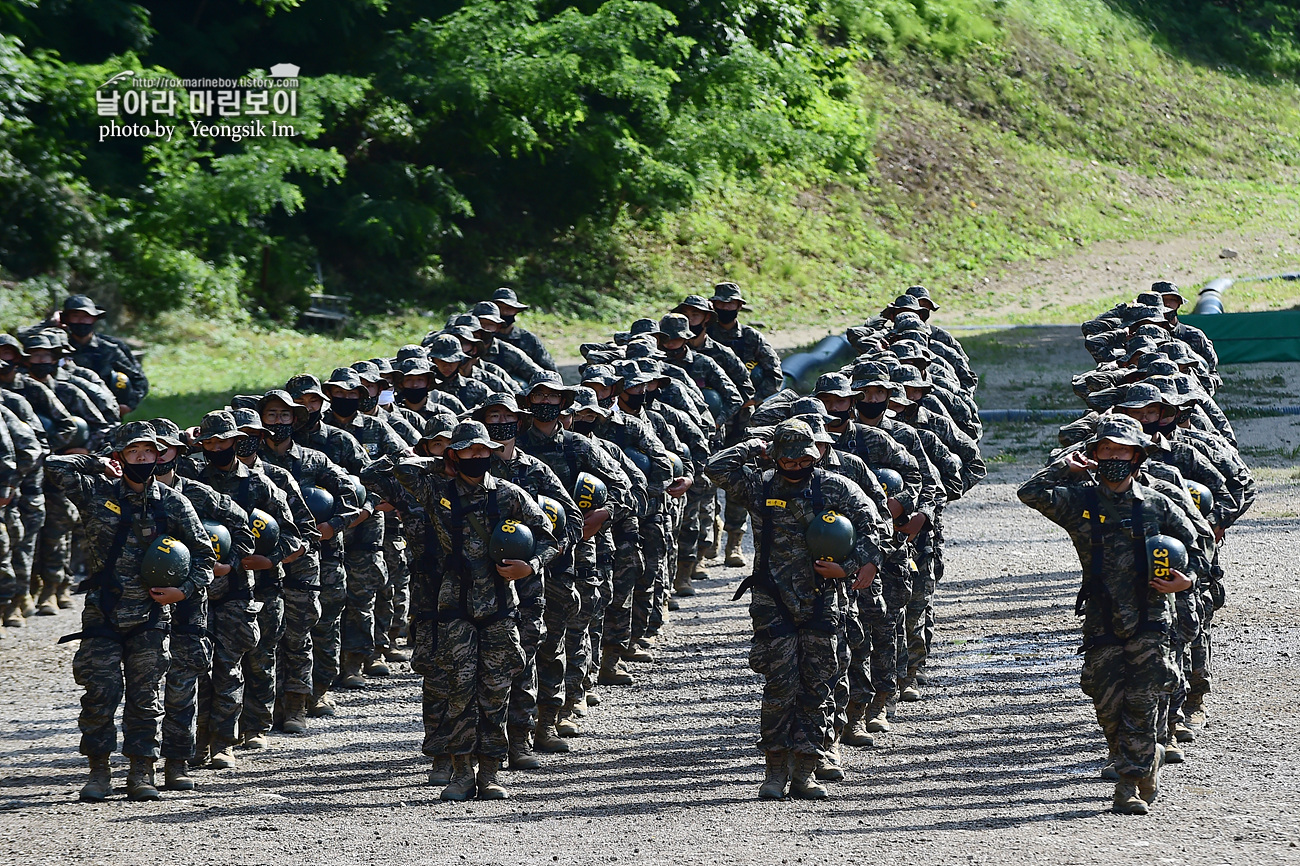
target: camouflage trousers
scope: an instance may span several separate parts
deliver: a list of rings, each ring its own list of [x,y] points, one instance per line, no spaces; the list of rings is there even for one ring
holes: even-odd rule
[[[538,704],[547,707],[559,707],[576,701],[582,696],[582,686],[590,661],[590,652],[588,628],[594,612],[597,589],[594,571],[590,566],[584,566],[581,576],[548,568],[545,581],[544,633],[541,637],[537,653],[538,689]]]
[[[18,501],[11,505],[8,515],[15,585],[12,592],[0,591],[0,599],[18,597],[31,593],[34,579],[34,564],[46,516],[45,497],[39,482],[32,481],[29,476],[21,486]]]
[[[584,692],[589,690],[594,682],[594,676],[599,670],[603,653],[606,616],[613,594],[614,549],[607,530],[597,537],[598,545],[597,559],[595,576],[597,581],[596,592],[588,625],[587,645],[589,649],[589,660],[586,677],[583,683]]]
[[[477,755],[489,759],[505,760],[509,751],[506,726],[511,683],[523,667],[524,658],[516,623],[511,617],[480,627],[466,620],[457,619],[438,623],[437,664],[446,678],[446,712],[433,739],[426,737],[425,750],[427,754]]]
[[[277,692],[277,651],[285,630],[285,602],[276,587],[269,591],[259,591],[255,597],[263,605],[257,616],[259,639],[255,647],[244,656],[242,665],[245,684],[243,706],[239,727],[241,735],[247,737],[262,734],[270,730],[273,724]]]
[[[122,753],[131,757],[157,758],[160,754],[159,722],[163,714],[164,683],[170,662],[164,629],[159,627],[120,631],[107,624],[99,609],[89,600],[82,615],[83,637],[73,660],[74,681],[84,689],[78,723],[81,734],[79,753],[90,756],[111,754],[118,746],[114,715],[125,698],[122,717]]]
[[[1202,606],[1200,630],[1195,639],[1188,645],[1187,660],[1188,701],[1195,704],[1200,702],[1202,698],[1212,690],[1212,677],[1211,666],[1213,654],[1211,626],[1215,611],[1211,603]]]
[[[275,680],[277,700],[282,700],[285,694],[311,695],[313,691],[313,652],[312,631],[321,615],[318,589],[297,589],[286,586],[283,593],[283,625],[276,651],[276,669]]]
[[[1085,651],[1081,677],[1081,689],[1093,700],[1098,721],[1104,732],[1111,753],[1116,756],[1116,769],[1123,776],[1146,776],[1154,766],[1155,746],[1162,732],[1161,715],[1169,695],[1177,683],[1177,673],[1173,667],[1169,636],[1155,632],[1140,632],[1123,644],[1097,647]]]
[[[12,553],[14,545],[11,539],[11,529],[17,528],[13,535],[17,535],[20,540],[22,527],[20,520],[10,520],[10,513],[16,513],[17,509],[9,505],[0,516],[0,602],[4,602],[20,594],[18,590],[18,582],[12,561],[13,557]]]
[[[629,648],[633,629],[633,595],[645,569],[640,543],[639,524],[636,518],[629,517],[612,526],[613,556],[611,597],[606,609],[602,641],[605,652],[621,653]]]
[[[243,711],[245,686],[243,667],[244,657],[256,648],[260,639],[258,603],[241,599],[214,601],[209,608],[209,623],[213,646],[213,661],[210,675],[200,681],[198,712],[200,729],[205,732],[215,751],[237,742],[240,736],[239,721]]]
[[[367,660],[377,657],[375,642],[375,616],[376,598],[389,579],[384,556],[384,523],[382,515],[373,515],[360,525],[347,531],[345,538],[346,592],[346,603],[342,629],[342,652],[358,654]]]
[[[831,722],[830,737],[834,741],[839,739],[847,725],[847,713],[850,696],[849,670],[852,664],[852,652],[849,634],[850,623],[854,624],[858,632],[857,639],[861,639],[860,628],[856,621],[856,610],[851,615],[847,613],[842,619],[841,629],[837,635],[836,655],[837,667],[833,690],[827,709]],[[831,743],[824,743],[822,748],[829,748]]]
[[[411,576],[408,559],[408,545],[401,532],[401,524],[397,519],[386,521],[385,532],[384,557],[387,577],[375,601],[375,635],[376,657],[384,650],[390,648],[406,626],[409,608]]]
[[[891,698],[897,691],[899,640],[903,629],[905,600],[903,589],[910,586],[905,576],[905,566],[888,560],[868,591],[859,591],[856,600],[858,628],[850,633],[854,637],[860,636],[860,643],[850,643],[851,657],[849,676],[850,697],[855,702],[869,703],[876,694]]]
[[[446,738],[440,732],[447,719],[447,709],[449,688],[447,675],[441,669],[424,676],[422,682],[422,718],[424,733],[421,752],[428,757],[436,757],[446,754]]]
[[[924,666],[929,654],[933,635],[933,597],[937,586],[936,568],[938,564],[937,551],[937,540],[932,532],[927,531],[917,535],[915,546],[916,555],[914,559],[917,570],[912,576],[911,587],[905,609],[906,648],[905,659],[899,660],[903,675],[909,678]]]
[[[194,756],[196,746],[199,681],[207,675],[212,663],[213,647],[207,632],[207,606],[205,597],[196,601],[189,600],[176,604],[173,609],[169,646],[170,662],[166,676],[161,754],[163,758],[188,759]]]
[[[34,596],[47,597],[56,593],[70,578],[71,546],[72,533],[79,516],[75,507],[62,492],[46,488],[46,512],[31,578],[31,592]]]
[[[319,617],[311,632],[313,661],[312,668],[313,694],[319,697],[331,688],[340,673],[342,616],[346,602],[346,578],[342,560],[331,556],[322,555],[320,561]]]
[[[538,670],[538,652],[546,631],[544,612],[546,604],[542,578],[536,574],[515,583],[520,602],[518,612],[518,632],[525,663],[512,682],[509,700],[508,726],[511,730],[532,731],[536,723],[538,712],[539,677]]]
[[[634,586],[631,616],[631,639],[637,640],[657,633],[662,623],[662,613],[659,609],[660,588],[666,576],[669,520],[664,503],[661,499],[656,503],[659,507],[640,522],[643,567]]]
[[[816,754],[831,739],[831,718],[828,712],[838,672],[839,638],[834,633],[806,629],[778,637],[754,637],[749,656],[749,667],[764,678],[758,749],[762,751],[792,751],[802,754]],[[755,622],[756,629],[764,624]]]
[[[688,561],[693,563],[699,560],[699,549],[707,544],[712,532],[713,515],[716,510],[717,487],[701,474],[694,479],[692,486],[685,496],[684,512],[677,538],[677,556],[679,561]]]

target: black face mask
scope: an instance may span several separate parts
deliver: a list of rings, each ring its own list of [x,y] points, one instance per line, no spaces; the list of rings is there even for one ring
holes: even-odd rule
[[[851,409],[845,409],[837,411],[827,410],[828,412],[836,422],[836,426],[841,423],[850,419]]]
[[[332,412],[339,418],[349,418],[355,416],[358,410],[360,400],[356,397],[339,397],[330,400]]]
[[[157,468],[157,463],[146,463],[142,464],[124,463],[122,465],[123,474],[126,479],[134,483],[144,483],[154,475]]]
[[[93,331],[95,327],[95,323],[79,323],[75,324],[68,324],[67,329],[69,333],[78,338],[84,338],[90,335]]]
[[[177,462],[178,458],[173,459],[165,462],[159,461],[154,464],[155,468],[154,475],[159,476],[166,475],[174,470]]]
[[[888,400],[875,402],[862,401],[857,404],[857,409],[861,416],[867,419],[874,419],[879,417],[886,411],[888,404]]]
[[[405,403],[413,405],[419,405],[427,396],[429,389],[426,387],[403,387],[400,392],[401,398]]]
[[[517,314],[508,314],[502,313],[501,317],[503,321],[503,327],[509,328],[514,324]]]
[[[1167,434],[1175,429],[1179,421],[1178,415],[1170,418],[1162,418],[1157,424],[1157,429],[1160,433]]]
[[[473,458],[461,457],[457,459],[457,472],[467,478],[480,478],[486,475],[490,467],[492,457],[489,456],[485,457],[477,457]]]
[[[535,419],[543,423],[548,423],[557,420],[561,412],[561,406],[557,404],[533,403],[530,408]]]
[[[494,422],[485,424],[489,436],[493,441],[504,442],[515,439],[518,433],[518,421],[510,422]]]
[[[624,410],[632,414],[637,414],[642,408],[646,400],[646,395],[644,394],[624,394],[623,398],[625,402]]]
[[[739,310],[716,310],[717,319],[720,324],[729,325],[737,320]]]
[[[320,426],[322,415],[320,410],[309,412],[303,424],[301,429],[308,431],[314,431]]]
[[[219,469],[226,469],[230,467],[234,461],[236,455],[234,447],[219,451],[205,451],[206,460]]]
[[[32,363],[28,365],[28,370],[30,374],[39,379],[43,379],[54,374],[58,366],[54,363]]]
[[[613,394],[607,397],[598,399],[598,405],[603,408],[608,409],[613,407],[616,398]]]
[[[573,431],[582,435],[587,436],[592,434],[596,425],[596,420],[574,420],[572,426]]]
[[[789,482],[797,482],[802,481],[810,477],[814,470],[814,466],[810,464],[809,466],[794,470],[778,469],[780,475]]]
[[[678,360],[682,359],[686,356],[687,350],[687,346],[683,346],[676,349],[665,350],[665,354],[669,359]]]
[[[698,336],[704,332],[707,323],[702,322],[699,324],[690,326],[690,329],[693,335]]]
[[[7,377],[13,373],[16,369],[16,364],[10,361],[0,361],[0,376],[5,376]]]
[[[1145,422],[1141,425],[1145,434],[1149,436],[1154,436],[1160,429],[1161,422],[1159,420],[1152,422]]]
[[[1098,473],[1104,479],[1112,483],[1119,483],[1130,476],[1136,467],[1130,460],[1116,459],[1098,460]]]
[[[289,439],[292,434],[293,428],[293,423],[283,423],[279,424],[269,424],[265,425],[268,437],[271,441],[279,443]]]
[[[647,409],[652,407],[658,398],[659,394],[658,390],[651,391],[647,390],[644,394],[644,405]]]
[[[238,441],[237,441],[233,449],[238,457],[249,457],[253,456],[257,453],[260,442],[258,438],[252,436],[248,436]]]
[[[358,407],[360,411],[367,414],[375,410],[378,405],[378,395],[367,395],[359,399]]]

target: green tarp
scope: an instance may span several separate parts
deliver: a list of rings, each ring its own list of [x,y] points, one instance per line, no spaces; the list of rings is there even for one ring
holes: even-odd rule
[[[1212,340],[1221,363],[1280,362],[1300,362],[1300,309],[1286,311],[1246,313],[1226,313],[1214,315],[1181,315],[1180,320],[1203,331]]]

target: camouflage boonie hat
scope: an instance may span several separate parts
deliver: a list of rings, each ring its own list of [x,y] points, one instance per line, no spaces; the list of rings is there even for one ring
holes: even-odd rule
[[[299,374],[289,379],[284,388],[292,397],[295,402],[305,396],[310,395],[318,396],[323,399],[327,399],[327,395],[323,392],[321,384],[318,378],[310,374]]]
[[[584,386],[575,387],[573,403],[565,411],[569,414],[575,414],[581,411],[591,411],[602,417],[608,417],[610,410],[600,406],[595,393],[591,388]]]
[[[449,317],[442,332],[458,327],[463,327],[473,331],[481,330],[481,322],[477,316],[472,313],[461,313]],[[436,334],[427,336],[422,345],[427,345],[428,339]]]
[[[471,308],[470,313],[478,319],[481,324],[484,320],[496,324],[504,324],[504,320],[500,314],[500,309],[497,304],[491,301],[482,301],[477,303]]]
[[[1172,295],[1178,298],[1179,306],[1185,303],[1187,299],[1183,296],[1177,285],[1169,281],[1157,281],[1152,283],[1151,292],[1161,296],[1161,303],[1157,305],[1162,305],[1164,296]]]
[[[1127,416],[1115,414],[1108,414],[1100,417],[1096,430],[1091,438],[1085,441],[1085,451],[1090,455],[1103,440],[1138,448],[1144,457],[1154,443],[1143,431],[1141,425]]]
[[[824,403],[815,397],[801,397],[789,404],[789,417],[808,416],[814,416],[824,419],[829,419],[833,417],[826,408]]]
[[[1146,323],[1161,325],[1168,323],[1162,308],[1157,306],[1143,306],[1135,305],[1128,309],[1123,317],[1124,325],[1129,328]]]
[[[816,445],[813,430],[805,420],[789,419],[777,425],[773,434],[771,452],[774,459],[794,460],[807,456],[817,460],[821,455]]]
[[[825,417],[820,414],[811,414],[799,412],[792,405],[792,420],[800,420],[807,424],[812,432],[814,442],[833,446],[835,438],[826,430]]]
[[[602,364],[586,365],[580,372],[581,381],[584,385],[591,382],[596,382],[605,387],[612,387],[617,388],[621,383],[621,379],[610,365]]]
[[[848,378],[841,373],[826,373],[817,378],[813,392],[817,395],[825,395],[851,398],[856,396],[856,392],[854,391]]]
[[[933,386],[933,382],[920,371],[911,366],[903,364],[890,371],[890,379],[891,383],[922,390],[930,390]]]
[[[160,443],[160,447],[164,445],[178,448],[184,448],[185,444],[181,437],[180,428],[171,419],[163,418],[155,418],[147,422],[154,430],[156,439]]]
[[[614,372],[620,377],[624,391],[634,387],[644,385],[656,380],[658,376],[652,375],[642,369],[640,365],[634,361],[622,361],[614,364]]]
[[[152,445],[160,451],[165,450],[159,443],[154,427],[146,421],[131,421],[120,425],[114,432],[112,443],[112,449],[114,453],[120,453],[132,445],[140,443],[146,443]]]
[[[922,310],[922,306],[920,300],[914,296],[909,294],[904,294],[898,296],[889,304],[883,310],[892,312],[896,315],[912,311]]]
[[[350,366],[356,372],[359,379],[364,383],[378,383],[384,380],[383,374],[379,366],[370,361],[358,361]]]
[[[887,367],[875,361],[857,363],[853,368],[853,373],[850,387],[855,391],[862,391],[869,387],[890,387]]]
[[[201,443],[213,439],[233,439],[245,435],[239,428],[232,413],[226,410],[215,410],[206,414],[201,421],[199,431],[196,442]]]
[[[96,317],[101,317],[106,315],[107,311],[98,307],[88,295],[76,294],[66,298],[62,306],[62,312],[68,312],[77,311],[84,312]]]
[[[399,367],[403,362],[412,359],[428,360],[427,353],[422,345],[411,344],[400,346],[391,362],[395,367]],[[426,342],[436,336],[437,332],[433,332],[425,338]]]
[[[914,405],[914,401],[907,397],[904,385],[892,382],[888,385],[889,391],[888,402],[897,404],[905,407]]]
[[[661,333],[658,322],[649,318],[640,318],[632,322],[629,329],[629,339],[641,335],[645,335],[656,336]]]
[[[530,306],[520,301],[516,293],[513,289],[506,287],[501,287],[494,291],[490,299],[493,302],[500,308],[507,306],[519,310],[528,309]]]
[[[14,349],[19,357],[26,357],[26,353],[23,346],[22,342],[12,335],[7,333],[0,333],[0,347],[8,347]]]
[[[470,413],[469,418],[475,421],[484,422],[487,411],[491,408],[503,408],[510,412],[519,416],[530,414],[529,410],[519,406],[514,395],[506,393],[494,393],[485,402]]]
[[[1140,382],[1129,385],[1114,404],[1115,408],[1142,408],[1154,404],[1160,404],[1165,401],[1160,390],[1155,386],[1145,382]]]
[[[922,307],[932,310],[938,310],[940,307],[932,298],[927,288],[921,285],[915,285],[907,287],[906,294],[917,299]]]
[[[341,388],[346,391],[359,390],[365,388],[360,377],[355,370],[350,367],[338,367],[333,370],[329,378],[324,384]]]
[[[711,315],[715,312],[710,302],[700,295],[693,294],[688,296],[679,304],[673,308],[672,312],[680,312],[685,308],[691,308]]]
[[[36,351],[48,351],[58,354],[63,352],[62,347],[53,339],[52,335],[42,331],[37,331],[25,335],[22,339],[22,348],[26,354]]]
[[[232,408],[231,413],[240,431],[246,433],[250,433],[254,432],[259,433],[264,432],[265,428],[262,424],[258,412],[250,408]]]
[[[554,391],[562,396],[562,405],[567,405],[572,399],[573,386],[566,385],[558,373],[550,370],[541,370],[534,374],[530,379],[526,387],[518,395],[526,400],[530,400],[534,392],[539,388],[544,388]]]
[[[742,310],[750,310],[740,288],[736,283],[727,281],[716,284],[710,302],[729,302],[736,301],[740,302]]]
[[[455,336],[448,334],[439,334],[427,343],[426,349],[430,360],[448,363],[458,363],[469,359],[469,356],[462,351],[459,340]]]
[[[427,360],[421,356],[417,358],[409,358],[401,362],[398,366],[396,371],[395,378],[399,379],[406,376],[426,376],[431,373],[432,368]]]
[[[1141,306],[1160,307],[1163,303],[1162,298],[1158,293],[1150,291],[1145,291],[1137,294],[1135,300],[1135,304]]]
[[[296,422],[305,419],[308,413],[306,407],[296,403],[293,397],[288,391],[281,389],[270,389],[262,397],[257,400],[256,408],[259,414],[263,412],[270,401],[281,402],[293,412]]]
[[[637,339],[629,342],[626,347],[625,356],[626,360],[660,359],[664,357],[663,353],[654,345],[647,341]]]
[[[457,424],[451,432],[451,439],[450,450],[457,451],[464,450],[476,445],[484,445],[495,451],[505,447],[490,438],[484,425],[477,421],[464,421]]]
[[[442,411],[435,411],[430,417],[425,420],[421,435],[422,439],[427,440],[441,438],[451,439],[453,431],[457,425],[457,420],[455,416],[450,410]]]
[[[691,331],[689,323],[685,316],[678,313],[669,313],[661,318],[659,325],[659,332],[658,336],[661,340],[666,339],[676,339],[689,340],[697,336]]]

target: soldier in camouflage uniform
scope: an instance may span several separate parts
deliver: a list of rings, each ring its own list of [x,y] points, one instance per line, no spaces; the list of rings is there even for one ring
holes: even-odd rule
[[[97,307],[91,299],[83,295],[73,295],[64,300],[58,324],[67,332],[73,354],[78,364],[95,372],[110,389],[120,408],[114,415],[113,420],[130,412],[147,396],[149,385],[142,368],[133,355],[119,344],[95,333],[96,325],[108,312]]]
[[[188,773],[188,762],[197,757],[199,683],[208,674],[213,662],[213,646],[208,630],[208,609],[206,597],[200,596],[177,603],[173,610],[169,645],[170,661],[166,681],[161,753],[165,760],[165,790],[192,790],[194,784]],[[184,444],[179,428],[170,419],[150,420],[162,451],[157,462],[154,476],[158,483],[176,490],[189,500],[201,520],[225,526],[231,537],[231,545],[224,558],[212,564],[214,578],[228,578],[235,564],[253,555],[255,539],[248,525],[248,514],[229,497],[202,483],[178,474],[177,467]]]
[[[484,360],[495,364],[501,368],[522,387],[536,374],[551,367],[544,367],[532,358],[526,352],[509,341],[498,336],[499,332],[506,327],[498,306],[489,300],[476,304],[470,312],[478,319],[483,345],[481,356]],[[543,347],[538,355],[550,358]]]
[[[1158,492],[1133,480],[1152,443],[1136,422],[1113,416],[1100,425],[1085,452],[1072,452],[1052,462],[1019,488],[1020,499],[1069,532],[1084,570],[1078,608],[1084,619],[1082,690],[1093,698],[1097,717],[1116,760],[1118,775],[1112,810],[1125,814],[1145,814],[1158,795],[1161,761],[1161,706],[1179,680],[1169,647],[1173,625],[1173,594],[1192,587],[1188,576],[1172,569],[1166,579],[1150,573],[1144,539],[1159,532],[1180,540],[1191,552],[1198,541],[1195,527],[1178,506]]]
[[[558,368],[540,339],[516,323],[516,316],[530,306],[521,302],[515,292],[511,288],[504,287],[496,289],[489,300],[499,308],[502,322],[496,333],[498,338],[518,348],[536,364],[544,370],[556,372]]]
[[[773,433],[771,445],[754,438],[715,454],[707,467],[710,478],[728,494],[745,503],[759,529],[754,574],[740,585],[736,599],[752,588],[750,611],[754,629],[749,666],[765,679],[759,746],[766,756],[767,773],[758,795],[767,799],[783,799],[788,783],[793,797],[824,799],[829,793],[814,777],[820,752],[832,744],[831,721],[828,712],[838,671],[837,628],[841,612],[834,581],[850,578],[858,591],[870,587],[881,562],[881,553],[868,532],[856,532],[853,550],[843,562],[813,561],[804,536],[810,521],[826,510],[834,510],[858,527],[872,524],[871,502],[856,484],[816,467],[821,457],[808,423],[794,420],[782,422]]]
[[[87,531],[87,558],[91,569],[80,633],[62,640],[82,639],[72,665],[75,679],[85,690],[79,724],[82,735],[80,751],[89,757],[92,775],[80,793],[83,800],[101,801],[112,793],[109,758],[117,743],[114,715],[124,696],[123,753],[131,759],[127,787],[129,799],[156,799],[160,796],[154,782],[154,763],[159,755],[159,721],[163,714],[163,688],[170,659],[165,641],[172,604],[201,597],[212,578],[213,553],[207,535],[192,505],[180,494],[152,480],[160,448],[152,427],[142,421],[119,426],[113,441],[113,460],[84,454],[48,457],[44,470],[52,485],[76,503]],[[155,539],[169,534],[190,549],[190,569],[178,587],[147,588],[140,577],[141,558]]]
[[[450,800],[506,798],[507,794],[497,781],[497,771],[508,753],[507,719],[510,685],[524,663],[515,616],[518,600],[513,583],[541,571],[557,550],[545,514],[523,490],[490,474],[492,455],[502,447],[490,439],[482,423],[468,421],[454,428],[446,458],[414,458],[398,464],[395,476],[434,520],[446,565],[438,606],[437,664],[445,671],[449,688],[446,717],[435,739],[434,751],[453,755],[452,779],[440,796]],[[502,521],[515,521],[531,530],[536,545],[529,560],[507,559],[495,563],[488,553],[488,539]],[[457,474],[451,478],[444,470],[444,459]]]
[[[9,409],[0,405],[0,609],[6,608],[18,592],[18,581],[13,569],[12,546],[21,536],[21,521],[10,518],[18,512],[12,501],[19,492],[23,475],[35,470],[43,454],[33,433],[28,429],[24,435],[25,424],[21,424]],[[14,434],[27,438],[33,449],[20,452],[13,439]]]
[[[266,433],[258,454],[264,462],[288,471],[301,487],[309,485],[324,489],[334,497],[334,509],[331,518],[316,523],[315,529],[319,537],[319,613],[310,633],[312,693],[307,707],[311,715],[327,717],[336,715],[337,707],[327,693],[332,688],[340,670],[341,644],[341,620],[346,601],[343,537],[345,530],[361,514],[356,491],[347,474],[320,451],[298,444],[293,438],[293,431],[306,421],[308,412],[288,391],[269,390],[257,406]]]

